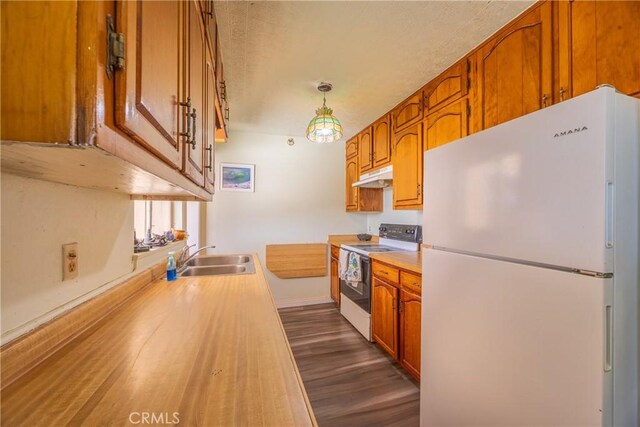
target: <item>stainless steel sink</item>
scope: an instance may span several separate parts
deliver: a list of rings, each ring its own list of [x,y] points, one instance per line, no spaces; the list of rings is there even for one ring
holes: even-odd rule
[[[208,266],[231,265],[242,265],[252,263],[252,257],[245,255],[213,255],[211,256],[200,256],[192,259],[187,262],[187,266]]]
[[[251,274],[256,273],[252,255],[221,255],[199,256],[192,259],[187,262],[185,270],[179,273],[179,277],[208,276],[230,275]]]

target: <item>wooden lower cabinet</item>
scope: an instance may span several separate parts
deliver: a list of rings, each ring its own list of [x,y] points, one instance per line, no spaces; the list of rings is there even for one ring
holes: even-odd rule
[[[403,367],[415,377],[420,379],[421,347],[421,295],[401,289],[400,294],[400,358],[399,360]]]
[[[373,260],[372,299],[372,334],[374,341],[395,359],[413,376],[420,379],[421,349],[421,275],[399,269]],[[380,272],[399,271],[399,283],[393,283],[386,277],[382,277]]]
[[[374,341],[376,342],[395,359],[397,359],[398,353],[398,289],[394,286],[374,276],[372,280],[372,333]]]
[[[331,285],[330,289],[331,297],[336,304],[340,305],[340,283],[338,265],[338,258],[331,257],[330,263],[331,273]]]

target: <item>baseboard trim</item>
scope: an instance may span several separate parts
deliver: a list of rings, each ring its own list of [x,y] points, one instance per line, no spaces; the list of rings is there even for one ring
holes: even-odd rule
[[[163,261],[147,269],[118,285],[77,306],[26,334],[8,343],[0,348],[1,380],[0,389],[3,389],[41,363],[61,348],[119,307],[131,297],[143,288],[164,275],[165,269],[165,263]]]
[[[277,308],[284,308],[301,306],[318,304],[329,303],[334,301],[329,297],[321,296],[323,297],[294,298],[281,300],[277,300],[276,303]]]

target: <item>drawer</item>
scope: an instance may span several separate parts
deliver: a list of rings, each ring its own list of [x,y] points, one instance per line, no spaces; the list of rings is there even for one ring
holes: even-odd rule
[[[331,245],[331,257],[336,259],[339,258],[339,247],[337,246]]]
[[[400,271],[400,281],[401,287],[411,291],[416,292],[420,295],[421,294],[422,276],[414,274],[404,271]]]
[[[398,269],[388,265],[379,263],[374,261],[372,268],[373,275],[378,277],[386,281],[394,283],[399,283],[399,275],[400,271]]]

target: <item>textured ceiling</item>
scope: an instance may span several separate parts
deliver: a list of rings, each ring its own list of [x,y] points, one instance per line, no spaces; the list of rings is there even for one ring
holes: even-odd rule
[[[327,105],[332,108],[345,129],[345,140],[369,124],[449,66],[529,6],[532,1],[236,1],[219,1],[216,6],[231,114],[230,125],[232,129],[288,136],[303,136],[307,125],[322,102],[322,97],[315,87],[322,81],[332,82],[334,89],[327,95]]]

